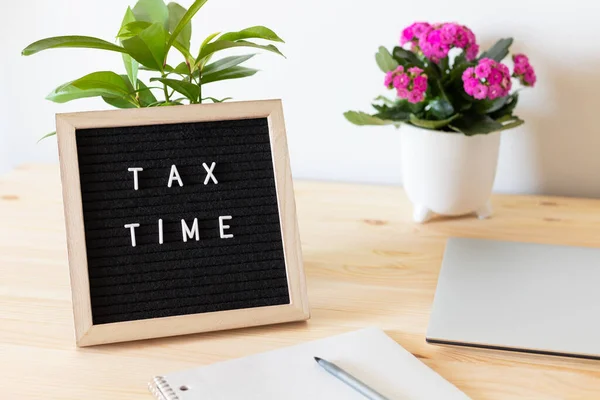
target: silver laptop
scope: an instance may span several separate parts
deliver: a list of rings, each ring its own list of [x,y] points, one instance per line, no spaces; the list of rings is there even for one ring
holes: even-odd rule
[[[600,359],[600,249],[474,239],[452,238],[448,240],[440,273],[426,338],[431,343],[460,345]]]

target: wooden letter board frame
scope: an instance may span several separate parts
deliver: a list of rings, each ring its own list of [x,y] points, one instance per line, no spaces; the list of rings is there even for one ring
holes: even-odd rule
[[[290,168],[282,106],[280,100],[195,105],[63,114],[58,114],[56,119],[68,247],[68,251],[76,340],[78,346],[83,346],[179,335],[304,320],[309,319],[309,310],[298,229],[292,178]],[[268,123],[278,207],[290,300],[289,304],[164,317],[93,325],[86,245],[76,137],[76,129],[124,127],[211,121],[224,121],[250,119],[266,118]]]

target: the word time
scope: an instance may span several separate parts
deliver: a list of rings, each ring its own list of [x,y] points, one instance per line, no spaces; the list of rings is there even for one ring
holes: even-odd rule
[[[185,219],[181,219],[182,241],[186,242],[190,239],[194,239],[199,242],[199,235],[198,218],[194,218],[190,228]],[[230,229],[230,225],[226,225],[225,222],[232,219],[231,215],[218,216],[218,221],[219,227],[218,232],[220,239],[229,239],[235,236],[224,231]],[[205,162],[202,165],[206,172],[206,176],[204,180],[204,185],[213,184],[215,185],[219,183],[214,174],[216,163],[213,161],[209,167]],[[174,163],[171,167],[169,177],[166,183],[167,187],[171,188],[175,182],[181,187],[185,186],[176,166]],[[136,248],[136,228],[140,227],[140,223],[135,222],[126,224],[125,223],[124,228],[129,229],[131,238],[131,246]],[[139,174],[145,170],[141,167],[131,167],[127,170],[133,173],[133,190],[139,190]],[[164,244],[163,219],[158,219],[158,244]]]

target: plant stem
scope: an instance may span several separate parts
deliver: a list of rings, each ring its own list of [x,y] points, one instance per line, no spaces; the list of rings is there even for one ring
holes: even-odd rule
[[[167,102],[167,104],[170,100],[170,94],[169,96],[167,85],[163,83],[163,89],[165,98],[165,102]],[[162,74],[162,77],[163,79],[166,78],[167,75],[166,74]]]
[[[201,71],[199,71],[198,77],[195,83],[197,84],[199,89],[199,93],[198,104],[201,104],[202,102],[202,96],[201,77]],[[192,74],[189,79],[193,82],[194,81],[193,76]]]
[[[200,76],[198,79],[199,93],[199,104],[203,103],[202,102],[202,88],[200,80]]]

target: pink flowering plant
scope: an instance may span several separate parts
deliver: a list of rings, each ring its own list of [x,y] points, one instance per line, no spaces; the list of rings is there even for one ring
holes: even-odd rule
[[[385,74],[383,81],[386,88],[394,91],[395,99],[379,96],[373,105],[376,113],[372,114],[350,110],[344,114],[349,121],[357,125],[398,125],[405,123],[432,130],[462,133],[466,135],[485,134],[517,127],[525,122],[513,113],[518,101],[518,91],[513,89],[513,79],[525,87],[533,87],[536,82],[536,74],[527,57],[523,54],[512,55],[513,72],[503,61],[507,58],[513,39],[502,39],[489,49],[481,54],[475,35],[468,27],[454,23],[431,24],[417,21],[402,31],[399,44],[391,52],[381,46],[376,56],[377,64]]]

